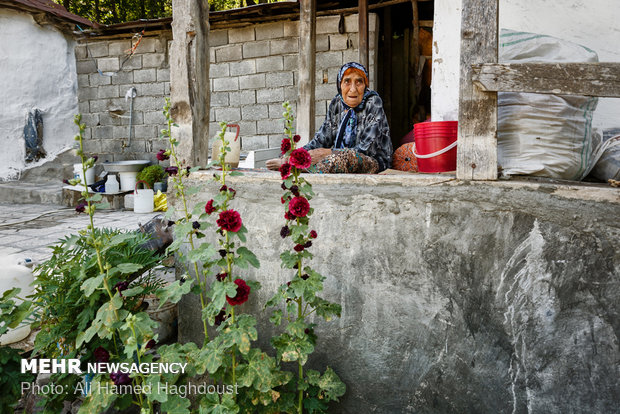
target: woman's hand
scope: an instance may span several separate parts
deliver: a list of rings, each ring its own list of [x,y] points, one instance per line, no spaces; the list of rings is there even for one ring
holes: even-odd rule
[[[313,149],[308,151],[311,156],[312,160],[312,165],[314,165],[322,161],[326,158],[332,154],[332,150],[327,148],[316,148],[318,149]]]
[[[266,161],[266,166],[269,170],[273,170],[275,171],[279,170],[280,166],[285,163],[285,159],[283,158],[275,158]]]

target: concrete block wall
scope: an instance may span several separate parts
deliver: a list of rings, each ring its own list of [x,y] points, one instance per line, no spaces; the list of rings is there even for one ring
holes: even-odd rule
[[[214,137],[219,130],[219,122],[239,123],[241,130],[242,148],[248,150],[279,146],[282,138],[283,125],[282,118],[282,103],[288,99],[296,109],[297,93],[299,45],[299,21],[280,21],[237,28],[211,30],[209,39],[210,47],[211,106],[209,136]],[[336,79],[339,68],[346,62],[358,60],[358,14],[345,17],[345,31],[342,35],[338,31],[340,16],[324,16],[316,19],[316,129],[323,123],[329,103],[336,93]],[[371,88],[375,88],[376,49],[378,29],[378,20],[375,14],[369,16],[370,41],[370,62]]]
[[[99,155],[101,161],[113,161],[133,159],[146,159],[156,161],[155,155],[158,150],[166,147],[159,137],[160,130],[165,127],[165,119],[162,112],[165,97],[170,95],[170,80],[168,60],[168,43],[171,37],[169,33],[153,37],[143,37],[131,56],[126,52],[132,48],[132,40],[128,38],[120,38],[97,41],[90,40],[77,44],[75,52],[77,61],[79,110],[87,127],[84,144],[86,152]],[[133,135],[129,143],[129,132],[131,99],[124,99],[131,87],[136,87],[136,96],[133,101],[132,115]]]

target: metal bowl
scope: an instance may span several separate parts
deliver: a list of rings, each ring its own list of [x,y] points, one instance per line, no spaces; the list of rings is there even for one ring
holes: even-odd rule
[[[113,173],[120,172],[138,172],[151,163],[149,160],[125,160],[127,161],[105,162],[101,164],[105,171]]]

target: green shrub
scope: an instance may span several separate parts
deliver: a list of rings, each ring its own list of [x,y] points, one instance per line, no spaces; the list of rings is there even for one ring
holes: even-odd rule
[[[152,188],[155,182],[163,181],[166,176],[166,174],[163,167],[158,164],[152,165],[147,167],[140,171],[137,177],[137,180],[142,180],[147,182],[150,188]]]

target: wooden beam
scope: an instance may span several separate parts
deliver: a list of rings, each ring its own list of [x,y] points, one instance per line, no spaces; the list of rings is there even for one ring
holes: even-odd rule
[[[313,137],[315,126],[315,69],[316,55],[315,51],[316,29],[316,0],[300,0],[300,18],[299,31],[300,39],[299,62],[298,98],[297,111],[297,123],[296,131],[301,137],[300,145],[304,145]]]
[[[369,49],[368,20],[368,0],[358,0],[359,14],[359,32],[358,36],[359,40],[359,63],[363,65],[369,71]]]
[[[483,64],[473,65],[472,79],[477,87],[486,92],[506,91],[564,95],[580,95],[600,97],[620,97],[620,63],[606,63],[535,63],[513,64]]]
[[[481,92],[474,84],[472,78],[472,65],[477,64],[497,62],[498,4],[499,0],[463,0],[462,11],[460,65],[459,114],[457,161],[457,178],[467,180],[497,180],[497,94]]]

